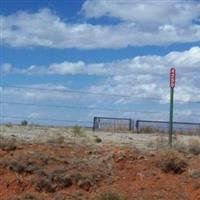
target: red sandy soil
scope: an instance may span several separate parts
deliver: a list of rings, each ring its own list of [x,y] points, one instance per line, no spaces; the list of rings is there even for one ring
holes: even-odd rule
[[[21,145],[14,151],[9,151],[9,152],[0,150],[0,163],[2,160],[15,159],[18,157],[28,159],[32,154],[39,155],[41,153],[57,159],[41,166],[41,163],[37,157],[31,158],[42,168],[49,172],[56,168],[62,167],[66,169],[66,173],[70,174],[75,173],[81,173],[85,175],[84,177],[90,176],[90,174],[100,174],[101,176],[100,180],[92,185],[81,188],[74,184],[68,187],[61,189],[57,188],[55,192],[37,191],[34,186],[34,181],[40,178],[34,172],[32,173],[23,172],[19,173],[12,170],[0,164],[0,200],[15,200],[17,197],[26,193],[35,195],[36,199],[52,200],[79,199],[98,199],[99,194],[108,191],[123,195],[129,200],[200,200],[200,177],[190,177],[188,170],[193,169],[200,170],[200,157],[184,155],[188,165],[184,172],[180,174],[168,173],[163,172],[156,164],[156,162],[159,157],[159,153],[142,153],[130,148],[123,148],[106,146],[102,147],[86,147],[75,145],[41,144],[27,144],[25,145]],[[67,161],[73,160],[77,160],[81,159],[80,163],[70,164],[72,163]],[[21,196],[20,200],[29,200],[32,198],[22,198]],[[112,166],[112,171],[108,170],[109,166]],[[95,164],[98,159],[100,162]],[[64,198],[60,198],[63,194]]]

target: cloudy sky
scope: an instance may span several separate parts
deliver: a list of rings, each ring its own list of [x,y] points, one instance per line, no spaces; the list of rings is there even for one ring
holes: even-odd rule
[[[177,71],[177,76],[175,92],[175,121],[200,122],[200,2],[195,0],[168,0],[164,1],[154,0],[65,0],[40,0],[1,0],[0,21],[1,38],[0,61],[1,83],[0,87],[1,101],[1,121],[13,121],[27,119],[33,122],[42,123],[43,119],[54,119],[48,123],[65,120],[73,121],[88,124],[92,121],[93,116],[126,117],[135,119],[156,120],[168,120],[169,102],[169,71],[171,67],[175,67]]]

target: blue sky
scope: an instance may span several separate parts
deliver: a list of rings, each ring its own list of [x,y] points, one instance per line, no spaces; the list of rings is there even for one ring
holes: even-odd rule
[[[177,84],[175,92],[175,120],[199,122],[200,118],[200,104],[190,102],[200,102],[200,5],[199,1],[148,1],[128,0],[124,1],[102,0],[64,0],[60,1],[46,0],[42,1],[34,0],[2,0],[0,12],[1,30],[1,61],[0,65],[1,79],[1,85],[10,85],[34,88],[44,88],[48,90],[0,87],[1,102],[11,102],[12,104],[1,103],[1,116],[22,116],[35,122],[39,119],[47,118],[69,120],[92,121],[93,115],[102,116],[129,117],[135,119],[168,120],[169,99],[168,75],[170,67],[174,66],[177,70]],[[47,104],[65,106],[61,107],[36,106],[36,104]],[[20,105],[13,102],[29,103],[35,105]],[[72,93],[72,90],[85,91],[85,93]],[[14,119],[4,117],[7,122]],[[102,95],[94,95],[98,92]],[[157,99],[152,102],[152,98]]]

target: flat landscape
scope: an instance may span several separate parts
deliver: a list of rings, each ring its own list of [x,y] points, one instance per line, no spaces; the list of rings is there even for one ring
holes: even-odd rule
[[[96,200],[125,200],[166,200],[170,199],[175,200],[196,200],[200,199],[200,149],[199,136],[174,136],[174,149],[167,149],[167,135],[151,134],[116,133],[96,132],[94,133],[90,130],[79,128],[40,127],[30,126],[9,126],[2,125],[1,130],[0,153],[0,196],[2,200],[83,200],[87,199]]]
[[[200,0],[0,0],[0,155],[0,200],[200,200]]]

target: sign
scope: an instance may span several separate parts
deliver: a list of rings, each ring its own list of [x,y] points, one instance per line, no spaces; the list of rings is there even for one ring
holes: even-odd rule
[[[175,84],[176,74],[176,70],[175,68],[171,68],[170,71],[170,107],[169,122],[169,143],[170,147],[172,147],[172,143],[173,127],[173,115],[174,99],[174,90]]]
[[[171,68],[170,71],[170,87],[173,88],[175,87],[175,83],[176,79],[175,81],[176,77],[176,69],[175,68]]]

